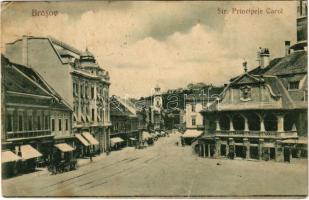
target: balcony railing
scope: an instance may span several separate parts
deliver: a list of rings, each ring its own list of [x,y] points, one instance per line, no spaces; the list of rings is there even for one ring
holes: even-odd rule
[[[51,130],[49,129],[45,130],[40,130],[24,131],[19,131],[11,132],[7,132],[7,139],[11,139],[24,138],[36,137],[43,136],[51,136]]]
[[[264,137],[297,137],[297,132],[295,131],[286,131],[282,132],[274,131],[250,131],[236,130],[232,131],[226,130],[221,130],[219,131],[214,131],[213,133],[216,135],[233,136],[246,136],[251,137],[249,136]]]

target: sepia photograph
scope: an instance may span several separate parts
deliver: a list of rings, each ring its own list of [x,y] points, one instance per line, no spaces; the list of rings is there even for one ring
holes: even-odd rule
[[[111,1],[87,0],[61,1],[1,1],[1,196],[6,197],[44,197],[163,198],[304,198],[308,196],[308,142],[307,9],[307,0],[267,1]]]

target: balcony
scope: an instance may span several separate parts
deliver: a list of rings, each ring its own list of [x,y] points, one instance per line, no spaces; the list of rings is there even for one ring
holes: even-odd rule
[[[274,131],[250,131],[236,130],[232,131],[226,130],[221,130],[219,131],[214,131],[213,134],[217,136],[232,136],[255,137],[269,137],[288,138],[293,138],[297,137],[297,132],[295,131],[286,131],[282,132]]]
[[[37,130],[27,131],[23,131],[7,132],[6,138],[7,136],[7,140],[11,140],[22,139],[31,138],[47,136],[52,136],[51,134],[51,130],[49,129],[45,130]]]

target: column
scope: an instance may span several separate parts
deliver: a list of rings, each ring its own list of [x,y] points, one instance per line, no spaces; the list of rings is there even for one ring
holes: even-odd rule
[[[199,155],[201,158],[202,154],[202,144],[199,144]]]
[[[284,115],[280,114],[281,115],[277,115],[278,124],[277,125],[277,131],[280,132],[284,132]]]
[[[248,123],[248,119],[244,116],[243,115],[245,123],[244,126],[245,124],[244,131],[249,131]]]
[[[229,116],[230,127],[229,131],[234,131],[233,121],[232,117]]]
[[[234,159],[235,157],[235,150],[234,139],[233,138],[229,138],[229,142],[228,143],[229,149],[228,154],[230,158]]]
[[[258,149],[259,159],[260,160],[262,160],[263,152],[263,147],[264,139],[259,139]]]
[[[244,140],[243,138],[244,146],[246,149],[246,159],[250,159],[250,143],[248,139],[249,138],[244,138]]]
[[[208,157],[210,158],[211,157],[210,150],[210,144],[207,144],[208,152]]]
[[[204,142],[203,147],[203,156],[205,159],[206,155],[206,146]]]
[[[216,131],[220,131],[220,124],[218,119],[216,119]]]
[[[213,157],[218,158],[219,158],[221,154],[221,141],[219,137],[216,137],[215,140],[215,156]]]

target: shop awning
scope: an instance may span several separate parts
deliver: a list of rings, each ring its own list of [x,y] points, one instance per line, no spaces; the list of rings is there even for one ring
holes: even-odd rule
[[[75,134],[75,136],[83,145],[87,147],[87,146],[91,146],[90,145],[87,141],[83,136],[79,134]]]
[[[135,141],[138,139],[130,137],[129,139]]]
[[[59,149],[59,150],[63,152],[67,152],[74,151],[74,148],[69,145],[65,143],[61,143],[59,144],[55,144],[54,146]]]
[[[152,137],[149,132],[143,131],[142,136],[143,141],[144,140],[148,140],[149,138],[153,138]]]
[[[125,141],[121,138],[119,137],[115,137],[110,139],[111,141],[111,145],[114,146],[115,144],[124,142]]]
[[[20,149],[21,149],[21,156],[23,160],[25,160],[35,158],[42,156],[42,154],[30,145],[22,145]]]
[[[195,138],[201,135],[202,133],[202,131],[200,131],[192,129],[187,129],[189,130],[186,130],[184,134],[181,136],[184,138]]]
[[[82,134],[88,141],[91,145],[97,145],[100,143],[88,132],[83,132]]]
[[[20,160],[22,159],[11,151],[5,151],[1,153],[1,161],[2,163],[13,162]]]

